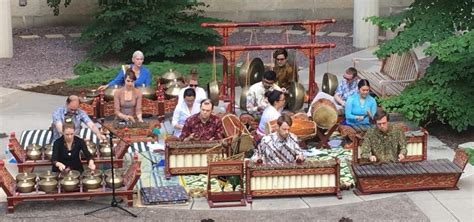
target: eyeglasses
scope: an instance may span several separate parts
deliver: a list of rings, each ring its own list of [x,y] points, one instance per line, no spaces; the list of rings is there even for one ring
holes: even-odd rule
[[[198,84],[189,84],[189,87],[198,87]]]

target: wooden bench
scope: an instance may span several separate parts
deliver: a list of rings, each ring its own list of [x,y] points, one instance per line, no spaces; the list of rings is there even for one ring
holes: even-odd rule
[[[112,195],[112,189],[103,187],[93,191],[86,191],[80,186],[79,191],[73,192],[62,192],[59,188],[57,192],[51,193],[47,193],[39,191],[37,189],[30,193],[18,193],[16,190],[16,182],[13,175],[11,175],[5,167],[3,160],[0,160],[0,184],[7,196],[7,213],[13,213],[15,205],[23,201],[30,200],[53,201],[64,198],[89,198],[99,196],[108,196]],[[126,200],[129,207],[133,207],[133,190],[141,175],[140,162],[136,154],[132,163],[123,176],[124,186],[115,190],[116,195],[122,197]]]
[[[43,158],[39,160],[27,160],[27,151],[21,146],[14,133],[12,132],[10,135],[8,147],[9,147],[9,150],[17,162],[18,172],[32,172],[36,166],[52,166],[51,161]],[[114,163],[117,167],[121,167],[123,163],[123,158],[126,153],[128,149],[128,145],[122,141],[117,144],[114,148]],[[95,164],[99,164],[110,163],[110,157],[104,157],[96,156],[94,159]],[[83,160],[82,163],[87,165],[87,161]]]
[[[372,71],[358,70],[358,76],[362,79],[367,79],[370,83],[372,92],[379,96],[386,96],[399,95],[404,89],[407,86],[421,77],[419,61],[416,55],[413,51],[409,51],[400,55],[397,54],[393,54],[382,60],[382,65],[380,71]],[[354,67],[361,61],[366,61],[377,60],[377,58],[353,58]]]

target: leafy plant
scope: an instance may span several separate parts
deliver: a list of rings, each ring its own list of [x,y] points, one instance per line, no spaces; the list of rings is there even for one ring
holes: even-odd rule
[[[102,65],[99,63],[87,59],[85,60],[75,64],[73,68],[73,71],[75,75],[81,75],[93,72],[99,71],[103,71],[106,67]]]
[[[136,50],[140,50],[144,52],[146,57],[172,58],[177,57],[183,57],[187,55],[193,55],[205,52],[208,45],[220,44],[220,36],[210,28],[201,28],[200,23],[204,22],[217,21],[217,19],[208,18],[203,16],[200,8],[206,6],[203,2],[184,0],[175,0],[171,1],[163,0],[98,0],[100,9],[93,19],[82,32],[80,40],[91,44],[88,55],[94,57],[102,57],[111,54],[115,54],[127,59]],[[56,10],[62,0],[48,0],[48,4]]]
[[[464,149],[464,150],[467,154],[469,158],[469,163],[472,165],[474,165],[474,149],[472,148],[468,148]]]
[[[381,99],[381,104],[386,110],[403,113],[407,119],[423,124],[428,124],[433,121],[440,121],[459,131],[464,130],[474,125],[474,90],[474,32],[472,28],[474,24],[474,16],[471,11],[474,6],[473,1],[460,1],[455,4],[448,0],[416,0],[408,9],[399,14],[386,17],[369,17],[368,20],[384,29],[395,29],[403,24],[404,28],[396,37],[383,43],[375,53],[379,57],[386,57],[393,53],[402,53],[422,44],[429,43],[429,47],[424,51],[427,55],[436,57],[427,69],[425,75],[418,81],[407,87],[399,96]]]

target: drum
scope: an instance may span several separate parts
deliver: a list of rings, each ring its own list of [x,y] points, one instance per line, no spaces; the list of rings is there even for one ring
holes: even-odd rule
[[[312,119],[317,125],[319,127],[323,129],[329,129],[334,126],[337,122],[338,116],[337,110],[335,106],[331,101],[327,99],[321,98],[311,106]]]
[[[317,130],[317,124],[314,122],[308,119],[308,117],[303,113],[298,113],[292,116],[291,117],[292,121],[292,125],[290,128],[290,132],[296,135],[299,140],[305,140],[316,136]],[[277,122],[277,120],[267,122],[266,130],[266,134],[270,134],[270,133],[275,131],[278,127]]]
[[[232,114],[225,114],[221,119],[226,137],[236,136],[235,137],[233,141],[238,138],[239,142],[238,140],[239,145],[238,152],[245,152],[254,147],[254,140],[253,138],[247,129],[236,115]]]

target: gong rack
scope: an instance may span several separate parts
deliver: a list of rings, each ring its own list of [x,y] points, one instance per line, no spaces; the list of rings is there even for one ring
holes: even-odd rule
[[[316,34],[321,28],[330,23],[335,23],[337,19],[331,18],[333,19],[308,20],[290,21],[272,21],[250,22],[233,22],[211,23],[201,23],[201,27],[213,28],[216,32],[222,36],[222,42],[223,46],[228,46],[229,41],[228,40],[230,35],[236,28],[241,27],[256,27],[279,26],[285,26],[298,25],[302,26],[305,30],[309,32],[310,42],[312,44],[316,43]],[[227,88],[231,88],[231,94],[234,93],[235,94],[235,86],[232,63],[231,64],[231,72],[230,81],[228,81],[228,70],[227,70],[229,58],[226,56],[224,56],[223,61],[223,74],[222,83],[220,89],[220,98],[223,99],[228,98],[228,94]],[[312,66],[310,60],[310,84],[309,83],[310,101],[313,98],[315,89],[314,77],[315,73],[314,66],[314,61]],[[235,95],[230,98],[231,106],[231,110],[234,112]],[[285,48],[280,45],[276,48]],[[314,72],[311,72],[312,68]]]
[[[206,50],[210,52],[217,51],[229,61],[230,65],[230,102],[229,107],[227,111],[235,113],[235,63],[236,59],[240,56],[242,52],[246,51],[265,50],[274,50],[282,48],[289,49],[296,49],[302,52],[305,56],[309,57],[309,85],[308,89],[309,95],[309,101],[313,101],[312,100],[316,93],[315,70],[315,56],[320,53],[323,49],[328,48],[334,48],[337,44],[330,42],[332,43],[322,43],[300,44],[290,44],[268,45],[250,45],[242,46],[244,45],[228,46],[209,46]],[[222,87],[226,87],[226,83],[222,83]]]
[[[227,46],[229,37],[236,28],[241,27],[258,27],[281,26],[301,25],[304,29],[310,33],[310,43],[316,43],[316,33],[323,27],[327,24],[336,22],[336,19],[332,18],[332,19],[309,20],[291,21],[272,21],[250,22],[233,22],[211,23],[201,23],[201,27],[213,28],[216,32],[222,36],[222,42],[223,46]],[[224,56],[223,63],[223,84],[220,86],[222,87],[220,91],[222,95],[227,96],[227,92],[226,87],[230,87],[227,76],[227,66],[228,60]]]

